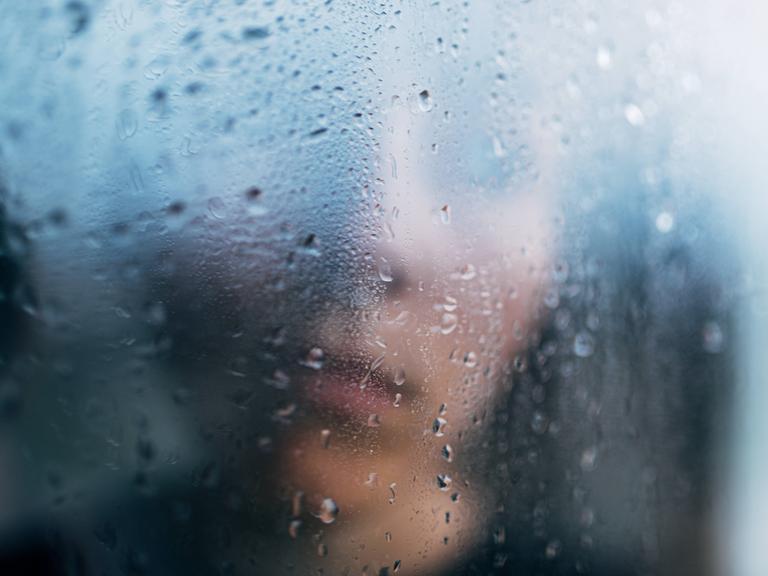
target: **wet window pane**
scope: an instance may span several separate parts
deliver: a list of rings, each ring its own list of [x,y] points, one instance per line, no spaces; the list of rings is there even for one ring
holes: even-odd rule
[[[764,520],[768,507],[763,349],[766,341],[766,211],[761,160],[766,153],[763,65],[768,14],[759,2],[695,2],[511,1],[33,0],[0,4],[0,574],[134,575],[203,574],[413,574],[761,575],[768,573]]]

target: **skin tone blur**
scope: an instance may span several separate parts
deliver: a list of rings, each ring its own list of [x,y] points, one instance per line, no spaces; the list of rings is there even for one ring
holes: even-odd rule
[[[383,565],[410,574],[435,574],[470,556],[486,533],[495,498],[484,480],[488,467],[474,469],[486,429],[486,414],[499,405],[516,357],[524,355],[529,335],[542,321],[539,303],[549,275],[553,250],[552,143],[534,129],[527,141],[539,176],[519,184],[445,194],[422,159],[426,137],[412,121],[415,114],[408,102],[388,112],[377,154],[379,163],[371,177],[371,196],[381,215],[374,252],[360,254],[361,265],[374,271],[379,303],[353,319],[325,317],[316,331],[301,336],[311,343],[301,364],[290,370],[291,391],[302,414],[275,436],[274,492],[268,498],[285,500],[292,512],[279,536],[283,542],[295,537],[297,546],[286,554],[284,545],[275,546],[277,559],[264,560],[280,574],[292,563],[331,574],[356,573],[378,574]],[[198,447],[197,420],[228,424],[236,419],[228,402],[222,407],[219,364],[215,360],[191,375],[184,362],[157,376],[157,386],[146,385],[141,407],[157,434],[205,461],[211,446]],[[173,266],[190,292],[157,299],[182,308],[195,300],[214,301],[215,279],[198,291],[192,279],[198,270],[197,246],[186,245],[182,237],[173,256]],[[188,385],[199,413],[188,421],[180,418],[166,387],[181,372],[180,388]],[[250,276],[241,271],[245,258],[232,264],[238,286],[261,280],[267,262],[247,262]],[[215,342],[226,341],[195,309],[187,312],[196,332],[201,324]],[[221,215],[214,214],[213,243],[233,230]],[[195,460],[189,457],[173,470],[185,485]],[[118,406],[130,407],[135,391],[120,386]],[[243,308],[256,307],[248,290],[241,290]],[[136,442],[130,437],[123,442],[133,459]],[[305,314],[299,295],[290,313]],[[212,195],[221,185],[215,174],[209,190]],[[170,310],[168,324],[176,319]]]
[[[380,566],[407,566],[410,574],[434,574],[471,553],[488,522],[492,496],[472,469],[465,451],[482,437],[485,410],[492,411],[517,356],[522,357],[530,331],[539,324],[540,302],[549,272],[552,249],[552,215],[550,184],[543,175],[526,188],[500,191],[490,201],[454,206],[442,199],[418,161],[417,138],[407,130],[407,110],[391,114],[389,136],[383,144],[381,172],[388,177],[391,163],[397,165],[397,177],[385,178],[381,201],[385,216],[377,252],[369,256],[385,292],[375,312],[358,317],[354,328],[329,318],[315,336],[317,347],[309,351],[301,377],[302,401],[311,415],[289,431],[282,445],[279,478],[290,479],[281,487],[292,500],[294,522],[285,529],[295,536],[304,528],[313,534],[321,564],[311,550],[309,562],[337,573],[348,567],[378,573]],[[539,135],[537,143],[538,165],[547,167],[546,141]]]

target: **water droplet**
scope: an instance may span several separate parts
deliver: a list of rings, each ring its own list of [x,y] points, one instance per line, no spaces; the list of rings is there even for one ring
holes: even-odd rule
[[[386,355],[385,352],[374,359],[371,363],[369,370],[371,373],[377,370],[383,363],[385,359]]]
[[[612,51],[607,45],[602,45],[598,47],[596,55],[596,62],[598,66],[601,70],[608,70],[612,67],[613,63],[613,56]]]
[[[433,106],[433,102],[429,91],[425,89],[420,92],[418,96],[418,101],[419,107],[422,112],[428,112],[432,110]]]
[[[544,295],[543,301],[545,305],[549,308],[554,310],[559,307],[560,301],[560,296],[559,291],[557,287],[554,286],[547,289]]]
[[[124,109],[120,114],[118,121],[118,136],[122,141],[132,137],[136,133],[138,126],[136,115],[134,111],[130,109]]]
[[[440,217],[443,224],[450,224],[451,220],[451,209],[449,205],[445,204],[440,210]]]
[[[452,448],[449,444],[447,444],[442,447],[441,453],[442,457],[448,462],[453,462],[454,452]]]
[[[406,374],[404,368],[399,367],[395,370],[394,377],[394,384],[397,386],[401,386],[405,383],[406,379]]]
[[[455,311],[458,305],[457,300],[450,296],[446,296],[443,305],[443,309],[447,312],[451,312]]]
[[[293,416],[296,411],[297,407],[295,403],[290,403],[274,411],[273,417],[275,421],[286,423],[290,423],[291,416]]]
[[[473,264],[466,264],[461,268],[460,272],[460,276],[462,280],[472,280],[476,275],[476,270]]]
[[[386,533],[385,531],[385,541],[387,542],[391,542],[392,540],[392,536],[391,532],[387,531]]]
[[[559,260],[554,264],[552,272],[552,277],[553,281],[559,284],[563,284],[567,280],[569,273],[569,266],[567,261],[563,260]]]
[[[256,186],[252,186],[245,191],[245,196],[248,203],[248,207],[247,209],[250,216],[260,216],[266,214],[268,210],[261,201],[262,195],[262,190]],[[305,240],[304,247],[309,247],[313,245],[315,238],[315,234],[310,234]]]
[[[393,565],[393,572],[396,573],[398,572],[401,566],[401,560],[396,560]]]
[[[289,534],[292,539],[296,539],[298,537],[299,533],[302,523],[300,520],[292,520],[289,524],[288,530]]]
[[[447,404],[445,403],[441,403],[438,411],[439,416],[444,416],[447,412]]]
[[[396,392],[395,397],[393,404],[394,407],[400,407],[401,402],[402,398],[402,394],[401,393],[397,393]]]
[[[129,319],[132,317],[131,316],[130,312],[121,307],[117,306],[113,307],[113,311],[118,318],[125,319]]]
[[[452,483],[452,479],[446,474],[438,474],[436,477],[438,488],[442,491],[448,491]]]
[[[372,427],[375,428],[380,426],[381,424],[380,416],[377,414],[370,414],[368,418],[367,423],[368,427]]]
[[[384,229],[387,240],[387,241],[391,242],[395,240],[396,236],[394,230],[392,226],[389,222],[385,222],[384,225]]]
[[[400,326],[405,326],[417,319],[416,315],[411,312],[407,310],[402,310],[398,315],[391,323]]]
[[[378,269],[378,274],[381,280],[385,282],[392,282],[393,278],[390,264],[388,262],[385,258],[381,257],[379,262]]]
[[[394,482],[389,485],[390,497],[388,500],[389,504],[394,504],[396,499],[396,482],[395,484]]]
[[[516,340],[521,341],[525,335],[525,333],[519,319],[515,319],[512,326],[513,330],[513,336]]]
[[[442,319],[441,323],[440,332],[445,335],[452,333],[456,328],[458,324],[458,316],[454,314],[447,313],[442,315]]]
[[[315,370],[319,370],[323,367],[325,359],[323,350],[318,347],[314,347],[308,352],[307,357],[299,363],[304,366]]]
[[[675,221],[674,220],[674,216],[670,213],[666,211],[661,211],[656,218],[655,223],[657,230],[663,234],[669,233],[673,229]]]
[[[473,368],[477,366],[477,356],[475,352],[470,351],[465,354],[464,359],[464,364],[469,368]]]
[[[328,549],[326,544],[324,543],[319,543],[317,547],[317,555],[322,558],[327,556],[328,554]]]
[[[492,144],[494,156],[497,158],[504,158],[507,154],[505,149],[501,141],[498,137],[494,136],[492,139]]]
[[[634,103],[631,103],[625,106],[624,113],[626,119],[629,124],[636,127],[643,125],[645,122],[645,116],[641,109]]]
[[[246,190],[245,193],[246,198],[250,201],[255,201],[259,199],[262,195],[262,190],[256,186],[252,186]]]
[[[339,513],[339,508],[333,499],[329,498],[325,498],[322,502],[320,509],[315,516],[325,524],[330,524],[334,522]]]
[[[220,197],[216,196],[209,199],[208,202],[208,209],[211,215],[215,218],[220,220],[225,217],[225,211],[226,207],[224,201]]]
[[[725,338],[722,329],[718,323],[713,321],[710,321],[705,324],[703,331],[703,347],[705,351],[711,354],[716,354],[722,352],[725,342]]]
[[[433,421],[432,430],[435,436],[440,437],[444,436],[446,431],[444,431],[446,424],[447,426],[447,421],[440,417],[438,417]]]
[[[150,62],[144,67],[144,77],[152,81],[158,79],[164,75],[168,68],[168,58],[164,56],[158,56]]]
[[[283,371],[277,368],[273,373],[272,377],[264,380],[269,385],[275,388],[281,390],[285,390],[289,388],[290,382],[290,377]]]
[[[539,411],[535,411],[532,417],[531,423],[531,427],[534,433],[539,434],[543,434],[547,431],[548,425],[548,420],[546,416]]]
[[[375,488],[378,484],[378,474],[374,472],[370,472],[369,471],[367,480],[363,484],[370,489],[371,489]]]
[[[597,454],[597,448],[593,446],[588,448],[583,451],[581,457],[580,462],[580,466],[583,471],[587,472],[592,471],[596,468]]]
[[[321,445],[322,447],[327,449],[329,447],[331,434],[330,430],[324,428],[321,432]]]
[[[587,331],[581,331],[576,336],[574,340],[573,350],[577,357],[585,358],[591,356],[594,351],[594,339]]]
[[[243,28],[242,33],[242,38],[245,40],[259,40],[267,38],[270,34],[269,28],[262,26],[250,26]]]
[[[546,548],[545,553],[547,559],[551,560],[559,556],[561,549],[561,543],[556,540],[548,543]]]
[[[91,19],[89,7],[80,0],[69,0],[65,5],[65,9],[69,18],[69,23],[70,33],[74,36],[83,33],[88,27]]]
[[[389,162],[391,166],[391,175],[393,180],[398,180],[397,161],[393,154],[389,154],[388,159]]]
[[[292,499],[291,512],[293,517],[299,517],[302,513],[303,504],[304,498],[304,493],[301,491],[296,491]]]

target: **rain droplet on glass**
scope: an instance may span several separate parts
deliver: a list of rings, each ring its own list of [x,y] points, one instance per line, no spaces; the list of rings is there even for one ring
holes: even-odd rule
[[[447,426],[447,421],[441,417],[438,417],[433,420],[432,430],[435,436],[440,437],[444,436],[446,431],[444,431],[446,424]]]
[[[583,451],[580,460],[580,466],[583,471],[587,472],[592,471],[596,468],[597,454],[597,448],[593,446],[588,448]]]
[[[436,477],[438,488],[442,491],[448,491],[452,483],[451,477],[446,474],[438,474]]]
[[[602,45],[598,47],[596,55],[596,62],[599,68],[604,71],[608,70],[612,67],[613,61],[613,56],[612,51],[607,45]]]
[[[378,274],[381,280],[385,282],[392,282],[393,279],[391,267],[389,263],[386,259],[382,257],[379,261],[378,270]]]
[[[440,217],[443,224],[450,224],[451,220],[451,209],[449,205],[445,203],[440,210]]]
[[[642,110],[634,103],[630,103],[625,106],[624,111],[624,115],[626,119],[629,124],[635,127],[639,127],[645,123],[645,116]]]
[[[671,213],[666,211],[661,211],[657,216],[655,222],[656,227],[659,232],[663,234],[669,233],[673,229],[674,225],[674,217]]]
[[[324,353],[322,349],[318,347],[314,347],[308,352],[307,357],[299,363],[304,366],[315,370],[319,370],[323,367],[325,359]]]
[[[424,89],[419,93],[418,98],[419,109],[423,112],[427,112],[431,111],[433,107],[433,103],[432,98],[428,90]]]
[[[583,358],[591,356],[594,351],[594,339],[587,331],[580,331],[574,339],[573,350],[576,356]]]
[[[335,501],[330,498],[326,498],[322,501],[320,509],[315,516],[325,524],[330,524],[335,521],[339,513],[339,509]]]
[[[374,413],[375,414],[370,414],[367,421],[367,426],[375,428],[380,426],[381,424],[380,416],[379,415]]]

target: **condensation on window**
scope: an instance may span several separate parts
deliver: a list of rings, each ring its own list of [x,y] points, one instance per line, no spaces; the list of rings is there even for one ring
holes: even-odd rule
[[[739,16],[722,2],[476,1],[36,0],[0,4],[0,572],[11,574],[364,574],[713,574],[758,575],[768,564],[760,552],[762,485],[759,363],[764,321],[760,178],[764,86],[759,80],[762,9],[746,0]]]

